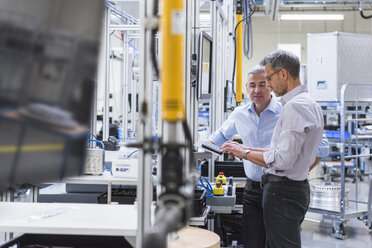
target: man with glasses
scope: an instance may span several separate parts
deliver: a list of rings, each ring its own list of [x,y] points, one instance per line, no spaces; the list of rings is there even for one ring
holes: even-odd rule
[[[269,147],[275,125],[280,115],[282,108],[281,104],[271,96],[272,89],[267,86],[265,79],[265,72],[263,66],[257,66],[249,70],[247,80],[246,87],[248,95],[251,100],[250,104],[243,106],[237,107],[219,129],[209,136],[209,140],[216,145],[221,146],[226,142],[232,140],[235,134],[239,134],[244,145],[240,145],[244,151],[251,147],[256,147],[265,148]],[[263,167],[244,159],[244,168],[247,178],[243,201],[243,236],[245,247],[260,248],[265,248],[266,235],[263,217],[262,200],[263,191],[260,184],[263,173]],[[319,162],[320,158],[328,155],[328,142],[325,138],[319,147],[317,155],[318,159],[314,162],[313,166]]]
[[[301,85],[299,77],[300,64],[298,58],[291,53],[281,50],[276,50],[264,58],[260,65],[265,66],[266,81],[277,96],[281,96],[281,101],[283,108],[276,124],[269,148],[254,148],[242,145],[229,141],[222,146],[221,151],[227,151],[235,156],[245,159],[263,168],[263,174],[261,182],[263,189],[262,203],[264,224],[266,231],[267,247],[273,248],[280,247],[301,247],[300,226],[310,203],[310,190],[307,178],[309,170],[316,159],[317,150],[322,139],[323,127],[323,116],[321,108],[309,95],[305,85]]]

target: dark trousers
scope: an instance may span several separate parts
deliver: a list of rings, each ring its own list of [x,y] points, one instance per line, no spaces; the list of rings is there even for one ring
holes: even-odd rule
[[[260,186],[260,184],[249,179],[247,179],[246,185],[244,190],[243,199],[243,217],[242,215],[243,237],[244,243],[246,248],[265,248],[266,233],[263,218],[263,214],[262,201],[263,191]]]
[[[310,190],[308,180],[299,182],[297,181],[269,181],[264,185],[263,196],[263,217],[266,229],[267,248],[301,248],[300,226],[303,221],[310,202]]]

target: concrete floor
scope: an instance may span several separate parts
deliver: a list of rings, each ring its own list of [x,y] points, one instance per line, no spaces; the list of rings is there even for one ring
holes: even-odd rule
[[[333,225],[329,219],[322,222],[322,215],[314,213],[308,212],[302,226],[302,231],[301,235],[303,248],[349,248],[353,247],[364,248],[372,248],[372,232],[361,220],[354,218],[347,222],[344,230],[348,237],[344,240],[337,239],[331,236]],[[358,182],[357,194],[355,191],[355,185],[349,177],[346,181],[345,187],[350,190],[349,199],[354,200],[356,199],[356,194],[358,197],[358,201],[368,202],[369,184],[369,179],[366,175],[362,180]],[[322,180],[315,179],[323,176],[322,174],[314,175],[316,171],[313,175],[313,181],[310,176],[310,184],[322,183]],[[309,219],[320,222],[309,221]],[[336,183],[340,179],[335,179]]]
[[[353,219],[346,223],[345,231],[348,236],[345,240],[341,240],[331,237],[332,229],[332,222],[327,220],[321,223],[317,223],[305,220],[302,225],[302,234],[301,232],[302,246],[304,248],[356,248],[354,247],[363,248],[372,247],[372,231],[361,221],[357,219]],[[306,216],[315,219],[321,215],[310,213]]]

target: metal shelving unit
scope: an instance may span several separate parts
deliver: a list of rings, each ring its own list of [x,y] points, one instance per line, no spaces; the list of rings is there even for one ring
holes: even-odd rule
[[[340,101],[337,108],[337,111],[340,115],[340,141],[339,145],[340,153],[340,184],[341,190],[339,209],[323,207],[313,207],[309,208],[309,211],[323,215],[323,219],[330,219],[333,223],[333,229],[332,236],[339,239],[345,239],[347,236],[344,229],[346,222],[353,218],[362,218],[370,228],[371,226],[372,210],[371,203],[372,193],[371,184],[372,176],[369,177],[369,191],[368,202],[363,202],[358,199],[358,174],[360,170],[360,158],[372,156],[370,153],[366,154],[367,153],[359,154],[359,148],[363,147],[362,142],[366,143],[366,139],[359,134],[358,133],[358,124],[361,122],[372,122],[372,118],[365,118],[370,114],[372,117],[372,113],[363,112],[361,106],[363,103],[372,101],[371,99],[359,98],[361,90],[366,91],[372,91],[372,85],[362,84],[344,84],[341,89]],[[345,184],[345,176],[346,159],[350,159],[355,160],[355,170],[356,170],[354,182],[355,182],[355,199],[351,200],[347,203]],[[354,90],[355,96],[353,101],[345,98],[346,92],[350,97],[353,92],[350,90]],[[351,134],[350,137],[345,137],[346,126],[348,132]],[[353,106],[354,110],[347,110],[347,106]],[[355,154],[352,154],[352,149],[355,149]],[[346,148],[349,149],[347,153],[345,152]],[[350,118],[350,114],[352,114],[353,118]]]

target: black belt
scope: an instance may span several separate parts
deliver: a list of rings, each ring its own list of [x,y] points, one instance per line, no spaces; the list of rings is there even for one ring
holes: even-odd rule
[[[261,177],[262,179],[261,184],[263,185],[269,182],[294,182],[303,183],[307,183],[308,181],[307,179],[300,181],[292,180],[284,176],[279,176],[270,174],[266,174]]]
[[[254,187],[260,187],[261,186],[261,182],[259,182],[252,180],[248,178],[247,177],[246,184],[249,184],[253,186]]]

